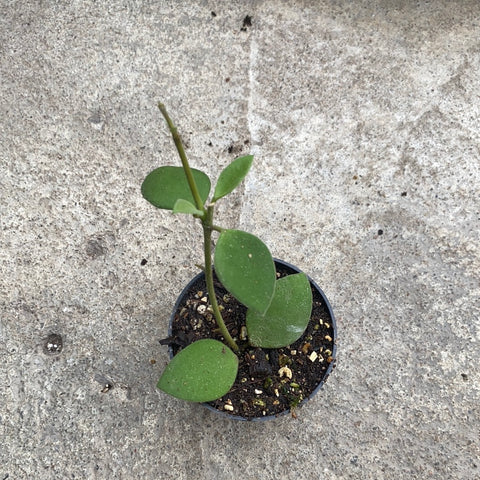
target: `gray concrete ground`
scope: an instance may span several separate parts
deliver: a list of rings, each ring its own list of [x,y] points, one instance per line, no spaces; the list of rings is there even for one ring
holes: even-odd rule
[[[476,1],[321,1],[7,2],[0,3],[0,199],[0,302],[0,479],[85,479],[480,479],[479,269],[480,182],[480,4]],[[156,210],[141,198],[139,187],[145,175],[157,165],[177,162],[175,151],[155,102],[165,101],[183,136],[192,163],[215,178],[219,169],[241,153],[254,152],[257,161],[244,186],[221,206],[219,224],[242,227],[264,239],[275,255],[299,266],[316,279],[329,296],[339,321],[338,365],[324,389],[298,416],[261,424],[237,423],[218,418],[198,406],[171,399],[154,388],[168,356],[157,340],[165,335],[170,308],[183,285],[195,272],[200,230],[192,221]],[[63,350],[54,356],[44,352],[45,339],[54,332],[63,338]],[[251,26],[242,24],[251,15]]]

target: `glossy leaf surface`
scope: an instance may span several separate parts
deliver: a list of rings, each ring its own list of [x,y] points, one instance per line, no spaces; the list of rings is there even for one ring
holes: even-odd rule
[[[276,272],[272,257],[266,245],[254,235],[238,230],[226,230],[221,233],[215,249],[214,264],[217,276],[226,289],[244,305],[262,314],[266,312],[271,302],[275,290]]]
[[[178,199],[184,199],[195,205],[195,201],[191,193],[186,176],[182,167],[168,166],[164,166],[156,169],[149,173],[143,182],[141,188],[142,194],[146,200],[158,208],[172,210],[175,204]],[[204,173],[196,169],[191,169],[201,198],[204,203],[208,197],[211,185],[209,177]]]
[[[307,276],[302,273],[287,276],[277,280],[274,297],[267,311],[263,316],[252,310],[248,309],[246,323],[250,345],[265,348],[280,348],[291,344],[301,337],[309,322],[312,309],[312,295],[310,283]]]
[[[178,213],[187,214],[197,215],[201,215],[204,213],[203,212],[197,209],[193,204],[188,201],[184,199],[178,199],[175,203],[173,208],[173,212],[174,214]]]
[[[215,188],[213,202],[223,197],[233,191],[242,181],[248,172],[253,161],[253,155],[247,155],[236,159],[227,166],[221,173],[219,177]]]
[[[235,380],[238,368],[238,358],[226,345],[219,341],[211,339],[205,339],[194,342],[174,356],[167,366],[158,382],[157,387],[166,393],[183,400],[198,402],[205,402],[214,400],[221,397],[229,391]]]

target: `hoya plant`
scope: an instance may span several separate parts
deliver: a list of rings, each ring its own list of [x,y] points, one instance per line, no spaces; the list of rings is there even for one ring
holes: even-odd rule
[[[271,349],[285,347],[301,337],[309,322],[312,308],[312,294],[308,277],[303,273],[293,274],[277,279],[274,261],[268,247],[256,236],[240,230],[223,228],[213,221],[216,203],[235,189],[248,173],[253,161],[253,155],[243,156],[235,159],[219,173],[215,186],[211,195],[211,180],[204,172],[190,167],[179,135],[163,104],[159,103],[158,107],[166,121],[180,158],[182,166],[162,166],[149,173],[143,182],[141,189],[144,198],[157,208],[171,211],[175,214],[188,214],[198,220],[203,230],[203,267],[209,303],[223,340],[209,339],[198,340],[179,351],[166,367],[157,384],[159,389],[175,397],[189,401],[206,402],[218,399],[229,391],[236,379],[238,367],[238,356],[242,354],[236,339],[232,337],[225,324],[216,297],[213,272],[227,291],[247,308],[246,319],[247,338],[250,346]],[[212,241],[215,234],[216,244],[212,253]]]

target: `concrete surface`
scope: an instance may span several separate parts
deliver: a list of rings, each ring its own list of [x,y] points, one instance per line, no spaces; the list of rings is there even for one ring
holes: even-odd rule
[[[480,479],[479,271],[480,183],[480,4],[476,1],[283,1],[107,2],[0,2],[0,226],[0,339],[0,479],[348,479]],[[145,175],[157,165],[177,162],[175,151],[155,102],[163,99],[182,133],[192,163],[215,177],[219,168],[242,153],[253,152],[257,161],[243,188],[220,206],[221,225],[242,227],[262,237],[276,256],[298,265],[317,280],[328,295],[338,317],[339,339],[338,365],[322,393],[299,412],[299,419],[283,418],[268,424],[235,423],[219,419],[200,407],[172,399],[154,389],[168,356],[157,340],[165,335],[171,304],[195,269],[200,231],[192,221],[155,210],[141,198],[139,187]],[[57,354],[44,353],[45,339],[52,333],[62,335],[63,349]],[[251,16],[251,26],[242,26],[246,15]]]

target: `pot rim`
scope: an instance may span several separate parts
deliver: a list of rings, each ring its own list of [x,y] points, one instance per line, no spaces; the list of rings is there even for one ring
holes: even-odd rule
[[[318,292],[321,296],[331,318],[331,324],[333,331],[333,345],[332,356],[334,360],[330,363],[321,380],[311,394],[300,402],[296,408],[300,407],[314,397],[323,386],[335,366],[337,348],[336,344],[337,336],[337,326],[332,307],[328,299],[323,291],[311,277],[307,275],[309,282]],[[232,415],[217,409],[207,403],[201,403],[202,406],[218,415],[231,420],[254,422],[272,420],[291,413],[292,409],[289,408],[275,415],[268,415],[260,417],[256,417],[248,418],[237,415]],[[191,279],[181,292],[176,301],[169,320],[168,336],[172,336],[172,326],[175,314],[183,298],[188,292],[192,285],[204,276],[204,272],[200,272]],[[285,261],[273,257],[274,263],[289,268],[298,273],[303,273],[299,268]],[[173,357],[173,348],[169,345],[169,354],[171,360]]]

